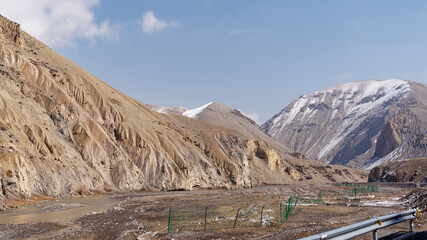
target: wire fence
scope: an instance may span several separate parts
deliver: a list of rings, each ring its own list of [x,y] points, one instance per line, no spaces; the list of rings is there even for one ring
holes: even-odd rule
[[[335,184],[326,189],[319,189],[317,196],[308,197],[290,196],[287,201],[283,201],[277,200],[273,202],[263,203],[256,203],[236,205],[222,205],[194,206],[186,208],[170,208],[168,220],[168,234],[185,232],[206,231],[204,232],[237,228],[245,228],[279,226],[284,223],[291,221],[292,217],[303,211],[298,206],[301,202],[303,205],[317,203],[340,201],[355,198],[379,191],[377,186],[372,185],[364,186],[348,183],[343,184]]]
[[[175,233],[187,231],[211,231],[227,229],[255,227],[278,226],[286,222],[290,221],[291,218],[302,211],[302,210],[296,207],[300,199],[295,196],[290,196],[287,202],[278,202],[266,204],[257,203],[253,203],[246,206],[239,207],[233,206],[213,206],[182,208],[170,208],[168,222],[168,233]]]
[[[350,184],[352,183],[346,183],[345,185],[337,184],[332,185],[337,188],[324,190],[320,190],[315,201],[320,203],[325,201],[325,199],[331,199],[335,198],[335,199],[351,197],[355,197],[362,196],[379,191],[378,186],[372,185],[365,186]]]

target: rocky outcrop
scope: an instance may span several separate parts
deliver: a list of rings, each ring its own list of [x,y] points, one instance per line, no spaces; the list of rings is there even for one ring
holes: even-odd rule
[[[420,218],[424,215],[426,210],[427,210],[427,190],[424,188],[417,188],[404,196],[400,199],[404,204],[404,206],[408,209],[410,208],[415,209],[417,208],[421,210],[420,217]]]
[[[370,169],[384,162],[417,157],[423,157],[427,155],[426,141],[427,137],[427,106],[426,101],[427,87],[423,84],[396,79],[382,81],[378,80],[367,80],[339,85],[332,88],[305,95],[294,101],[262,126],[265,131],[294,151],[303,153],[307,158],[316,159],[329,164],[339,164],[354,167]]]
[[[3,180],[1,164],[0,165],[0,211],[7,209],[7,207],[4,203],[3,201],[7,200],[5,198],[5,187],[3,183]]]
[[[371,169],[368,180],[371,182],[427,182],[427,158],[422,158],[418,159],[412,159],[406,160],[396,161],[385,163]]]
[[[22,32],[20,28],[20,25],[5,18],[0,15],[0,34],[1,34],[8,40],[13,43],[17,46],[20,47],[23,45]]]
[[[396,127],[392,122],[388,122],[385,127],[380,136],[378,137],[376,147],[375,154],[374,152],[373,158],[380,158],[384,157],[400,146],[402,142],[399,136],[399,131]]]

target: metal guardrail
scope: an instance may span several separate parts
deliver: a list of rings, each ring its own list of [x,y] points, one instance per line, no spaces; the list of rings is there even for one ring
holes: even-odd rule
[[[412,209],[406,211],[392,214],[384,216],[374,218],[361,222],[333,230],[308,237],[299,240],[314,240],[333,239],[338,240],[347,239],[361,235],[369,232],[373,232],[373,239],[376,240],[378,239],[377,234],[377,230],[383,228],[402,222],[410,220],[410,231],[413,232],[413,220],[418,218],[419,213],[419,209]]]

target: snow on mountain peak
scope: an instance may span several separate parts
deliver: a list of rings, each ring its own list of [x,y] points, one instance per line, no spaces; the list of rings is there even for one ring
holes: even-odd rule
[[[399,79],[390,79],[388,80],[364,80],[360,81],[341,84],[323,91],[315,92],[317,93],[326,91],[327,92],[336,91],[340,91],[346,94],[359,94],[362,98],[368,96],[373,95],[378,93],[378,91],[386,92],[390,91],[397,90],[397,88],[409,87],[409,82]]]
[[[398,79],[390,79],[388,80],[365,80],[354,82],[341,84],[331,88],[304,95],[297,100],[290,104],[293,106],[287,114],[281,114],[273,120],[274,124],[284,121],[283,127],[291,123],[304,106],[317,103],[324,102],[326,95],[338,95],[333,99],[332,106],[333,109],[337,109],[341,103],[343,104],[347,114],[351,114],[355,111],[366,111],[389,100],[395,96],[405,92],[409,91],[409,83],[406,81]],[[315,111],[311,108],[305,108],[304,110],[303,117],[314,115]],[[282,129],[276,129],[276,133]]]
[[[315,158],[320,159],[332,154],[337,145],[341,143],[347,135],[359,127],[366,119],[384,114],[388,108],[390,101],[394,101],[407,95],[410,90],[410,82],[398,79],[390,79],[388,80],[365,80],[337,85],[331,88],[304,95],[290,104],[268,122],[265,125],[269,134],[279,141],[295,141],[299,142],[299,147],[306,149],[304,153]],[[306,128],[313,129],[321,122],[318,121],[324,121],[329,123],[322,127],[322,134],[317,137],[322,139],[323,144],[310,144],[306,148],[304,143],[297,139],[290,137],[290,131],[301,131]],[[313,139],[306,139],[306,143],[317,140]],[[293,149],[297,151],[302,149]]]
[[[187,117],[194,118],[206,108],[212,104],[214,103],[212,102],[210,102],[200,107],[193,109],[192,109],[185,111],[182,115],[186,116]]]

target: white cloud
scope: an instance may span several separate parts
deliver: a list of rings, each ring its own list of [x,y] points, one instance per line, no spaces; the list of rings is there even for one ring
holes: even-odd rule
[[[143,14],[142,18],[139,23],[141,27],[143,32],[149,34],[153,34],[153,33],[164,29],[170,27],[176,27],[180,25],[180,23],[176,21],[167,22],[163,20],[161,20],[155,17],[154,13],[152,11],[148,11]]]
[[[99,23],[95,22],[94,8],[99,5],[100,0],[7,0],[1,0],[0,9],[0,13],[6,17],[21,24],[22,29],[52,47],[57,47],[61,48],[73,45],[78,38],[88,39],[94,42],[99,37],[110,39],[117,37],[117,33],[116,28],[110,25],[108,21],[103,21]]]
[[[228,32],[230,36],[231,35],[240,35],[248,33],[252,31],[252,29],[237,29],[235,30],[231,30]]]
[[[259,125],[260,125],[260,123],[259,114],[255,113],[246,113],[242,111],[239,109],[238,109],[243,115],[253,120],[254,121]]]

